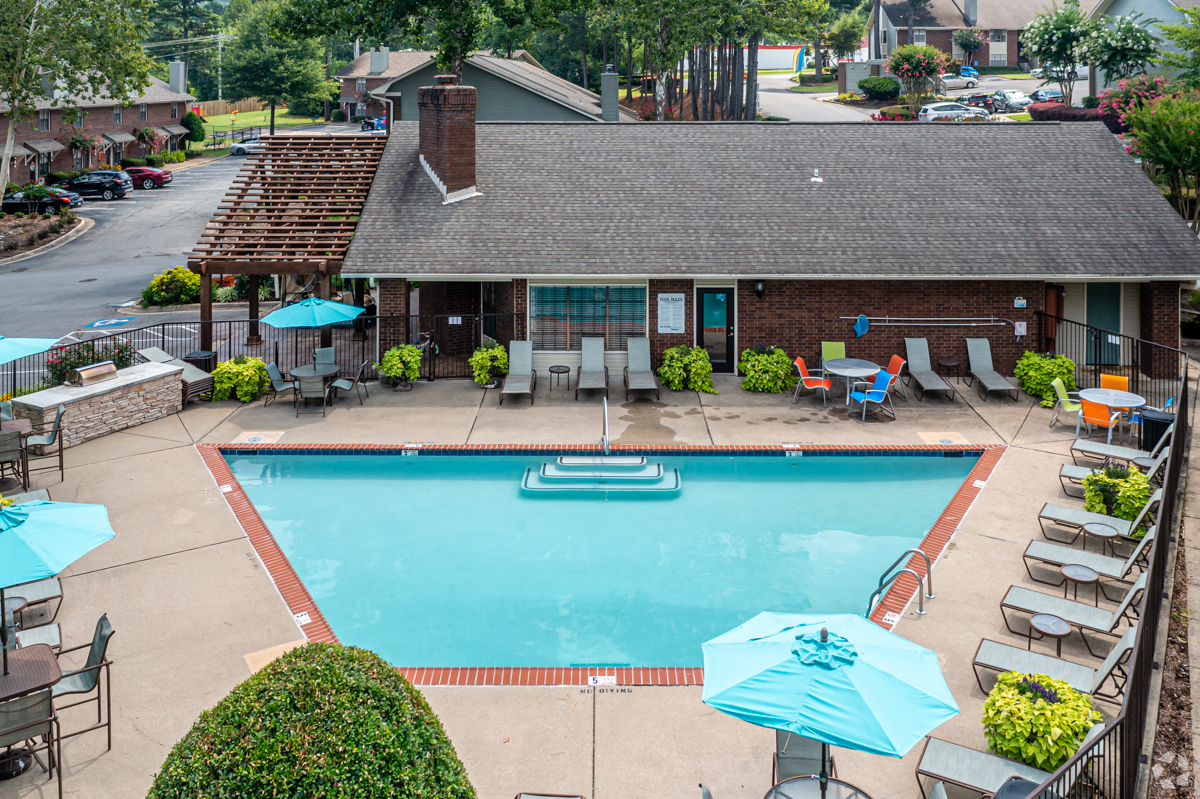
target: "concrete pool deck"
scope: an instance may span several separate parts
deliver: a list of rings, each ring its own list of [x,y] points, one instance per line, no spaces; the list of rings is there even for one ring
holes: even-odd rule
[[[170,748],[196,719],[259,665],[302,636],[194,446],[198,443],[228,443],[248,433],[280,434],[279,443],[594,444],[601,434],[601,399],[539,384],[536,405],[519,399],[498,408],[494,391],[483,392],[466,380],[420,383],[408,394],[373,388],[363,407],[352,398],[339,400],[329,414],[295,417],[290,403],[193,403],[181,414],[69,448],[64,482],[43,473],[37,483],[58,500],[105,503],[118,536],[76,563],[64,576],[65,601],[59,617],[66,647],[86,642],[101,612],[112,620],[113,750],[106,753],[103,733],[93,733],[65,742],[64,791],[86,797],[142,797]],[[924,402],[897,400],[897,421],[869,414],[864,424],[836,398],[824,409],[818,396],[756,395],[741,391],[735,378],[717,377],[718,395],[663,391],[661,403],[641,398],[625,404],[619,377],[611,384],[611,439],[619,444],[930,444],[942,441],[1009,446],[935,568],[935,598],[920,618],[911,607],[895,631],[935,651],[962,712],[934,734],[970,747],[986,748],[978,721],[983,699],[970,665],[981,637],[1024,647],[1025,639],[1005,631],[998,604],[1010,584],[1032,585],[1020,560],[1026,543],[1041,536],[1035,515],[1045,501],[1066,504],[1056,475],[1075,436],[1072,424],[1047,428],[1050,413],[1022,394],[1020,402],[994,397],[984,403],[968,387],[956,402],[930,395]],[[594,799],[695,799],[702,781],[717,799],[757,799],[770,787],[773,735],[703,706],[699,687],[425,687],[421,688],[448,731],[482,799],[509,799],[520,790],[580,795]],[[913,774],[921,746],[900,760],[835,750],[839,775],[878,799],[920,797]],[[0,786],[0,796],[52,796],[57,788],[36,770]],[[1064,642],[1063,656],[1095,666],[1075,634]],[[86,726],[86,709],[62,713],[66,731]]]

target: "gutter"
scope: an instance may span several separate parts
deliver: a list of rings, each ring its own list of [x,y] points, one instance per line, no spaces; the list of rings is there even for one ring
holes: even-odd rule
[[[343,266],[342,277],[353,278],[398,279],[458,282],[467,281],[503,281],[517,279],[542,281],[589,278],[607,279],[744,280],[837,281],[992,281],[1007,282],[1026,281],[1049,282],[1180,282],[1200,280],[1200,275],[1113,275],[1085,274],[1068,276],[1039,274],[975,275],[884,274],[880,275],[727,273],[667,274],[660,272],[641,273],[599,272],[533,273],[525,272],[464,273],[378,272],[365,269],[354,270]]]

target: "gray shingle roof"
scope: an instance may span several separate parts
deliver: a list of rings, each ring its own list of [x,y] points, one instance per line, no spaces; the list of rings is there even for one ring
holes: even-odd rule
[[[1024,28],[1036,15],[1051,8],[1053,0],[979,0],[977,5],[978,17],[977,27],[984,30],[991,29],[1015,30]],[[914,18],[914,27],[939,28],[960,28],[967,27],[963,19],[964,3],[960,0],[932,0],[927,6],[917,11]],[[909,6],[900,0],[885,0],[882,4],[885,13],[896,28],[907,27],[909,15]],[[1096,0],[1084,0],[1081,4],[1085,12],[1095,4]]]
[[[140,95],[127,98],[130,105],[177,101],[182,103],[196,99],[191,95],[177,93],[170,88],[169,84],[157,78],[150,76],[151,83]],[[101,91],[83,102],[69,98],[60,99],[56,106],[50,99],[41,98],[36,101],[37,109],[56,107],[68,107],[76,104],[82,108],[114,105],[115,101],[105,92]],[[0,101],[0,114],[8,111],[9,107],[7,103]]]
[[[479,123],[477,127],[477,184],[483,195],[447,206],[417,161],[417,123],[401,122],[394,127],[344,263],[343,274],[412,276],[758,276],[821,277],[1200,278],[1200,242],[1101,123],[954,124],[804,123],[717,123],[597,125],[593,123]],[[810,182],[815,168],[824,182]]]

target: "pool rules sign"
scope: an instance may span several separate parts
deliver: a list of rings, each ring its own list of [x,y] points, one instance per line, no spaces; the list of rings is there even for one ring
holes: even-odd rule
[[[662,334],[685,334],[685,295],[681,293],[660,294],[657,297],[657,333]]]

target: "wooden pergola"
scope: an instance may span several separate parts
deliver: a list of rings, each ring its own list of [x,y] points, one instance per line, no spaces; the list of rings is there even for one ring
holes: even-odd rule
[[[323,299],[330,297],[330,276],[339,272],[387,141],[385,137],[357,135],[347,136],[287,134],[268,137],[265,148],[247,159],[193,251],[188,254],[188,268],[201,276],[201,350],[212,350],[212,277],[218,275],[249,275],[250,329],[247,343],[261,343],[258,328],[258,291],[259,275],[292,275],[297,282],[315,287]]]

